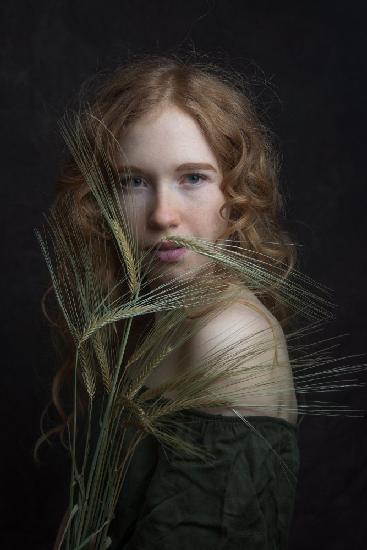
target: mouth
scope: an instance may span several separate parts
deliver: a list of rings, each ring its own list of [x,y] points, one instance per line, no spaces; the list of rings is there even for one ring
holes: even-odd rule
[[[155,249],[154,252],[155,256],[162,262],[172,263],[173,262],[177,262],[187,251],[187,249],[181,246],[179,246],[181,247],[161,249],[163,248]]]
[[[151,251],[159,262],[168,263],[177,262],[181,257],[185,255],[188,251],[183,245],[179,245],[170,241],[160,241],[153,246],[154,247],[150,246],[147,250]]]
[[[179,245],[171,241],[166,240],[162,240],[152,246],[145,248],[153,253],[155,258],[164,263],[170,263],[177,262],[181,257],[185,255],[188,251],[183,245]]]
[[[159,241],[153,248],[154,252],[158,251],[175,250],[183,248],[183,245],[179,245],[173,242],[169,241]]]

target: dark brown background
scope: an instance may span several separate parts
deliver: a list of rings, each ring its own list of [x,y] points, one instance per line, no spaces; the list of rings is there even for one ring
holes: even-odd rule
[[[366,73],[366,10],[363,2],[308,2],[296,3],[239,1],[91,1],[1,0],[1,148],[3,156],[1,167],[3,274],[1,409],[2,427],[1,514],[1,549],[49,549],[66,503],[67,481],[66,454],[56,445],[42,449],[42,468],[34,466],[30,452],[39,433],[39,418],[48,398],[55,358],[40,307],[41,296],[47,281],[47,271],[33,232],[54,197],[54,182],[61,146],[56,123],[83,81],[99,71],[116,66],[132,54],[198,51],[213,60],[269,83],[256,87],[283,154],[281,185],[286,195],[289,226],[300,246],[303,270],[335,291],[333,299],[338,305],[338,317],[329,330],[331,334],[349,333],[338,354],[365,353],[366,277],[365,231],[366,161],[365,79]],[[302,460],[297,501],[291,533],[290,549],[359,550],[366,548],[367,522],[366,419],[305,418],[300,427],[300,443]],[[340,398],[355,407],[365,407],[366,390],[347,392]]]

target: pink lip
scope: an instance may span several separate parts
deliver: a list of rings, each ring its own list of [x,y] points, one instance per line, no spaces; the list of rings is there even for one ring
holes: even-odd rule
[[[170,263],[176,261],[186,253],[186,249],[184,248],[175,248],[177,249],[165,250],[155,250],[154,252],[156,255],[161,261]]]

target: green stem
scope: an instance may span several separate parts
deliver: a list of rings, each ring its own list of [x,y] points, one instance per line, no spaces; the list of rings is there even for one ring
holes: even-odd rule
[[[105,461],[106,446],[107,428],[110,416],[110,412],[115,395],[117,383],[124,354],[132,322],[132,318],[130,318],[127,323],[127,327],[125,333],[119,352],[117,365],[116,366],[112,389],[109,397],[103,419],[102,425],[89,475],[82,516],[83,520],[83,533],[87,530],[91,520],[91,516],[92,512],[95,513],[93,504],[96,499],[96,493],[98,493],[98,483],[92,483],[95,478],[100,479],[100,473]],[[104,455],[100,456],[101,448],[105,450]],[[80,536],[76,542],[80,543]]]
[[[74,495],[75,477],[76,466],[75,461],[76,430],[76,406],[77,384],[77,370],[79,349],[77,346],[76,352],[74,374],[74,407],[73,430],[72,458],[72,467],[70,488],[69,505],[70,515],[74,509],[73,506]],[[70,547],[70,538],[71,534],[70,530],[71,520],[75,513],[70,516],[69,520],[65,529],[65,532],[67,529],[67,549],[71,548]]]

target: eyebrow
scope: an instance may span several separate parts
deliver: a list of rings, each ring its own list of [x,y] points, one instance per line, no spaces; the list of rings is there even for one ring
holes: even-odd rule
[[[217,172],[215,167],[208,163],[196,163],[190,162],[192,163],[185,163],[180,165],[176,167],[175,172],[187,171],[192,170],[206,170],[210,171]],[[136,172],[143,173],[147,173],[142,169],[133,165],[125,165],[118,168],[119,171],[132,173]]]

